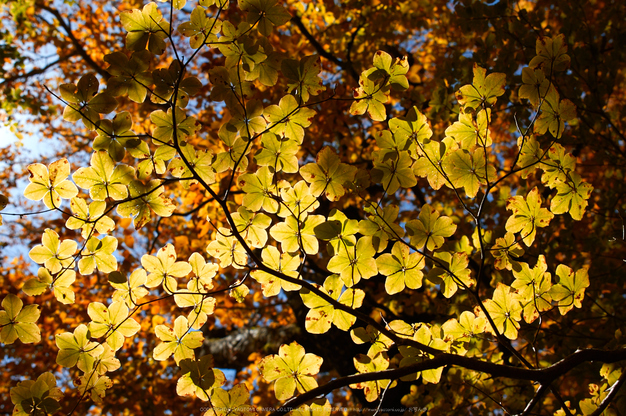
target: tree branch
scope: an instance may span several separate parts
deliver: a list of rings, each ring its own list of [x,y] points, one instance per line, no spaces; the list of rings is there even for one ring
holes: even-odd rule
[[[626,348],[609,351],[598,349],[587,349],[578,351],[549,367],[538,369],[529,369],[493,363],[448,353],[442,353],[431,359],[396,369],[367,373],[357,374],[336,379],[289,400],[281,407],[273,412],[270,416],[277,416],[285,414],[310,400],[330,393],[334,390],[353,384],[378,380],[394,380],[414,373],[451,365],[489,374],[494,377],[502,377],[521,380],[538,381],[544,385],[549,386],[552,381],[561,376],[580,364],[591,361],[596,361],[604,363],[610,363],[626,359]],[[614,386],[616,391],[621,385],[617,381]]]
[[[210,354],[213,356],[215,367],[226,368],[232,368],[238,370],[242,368],[248,364],[248,356],[255,352],[274,351],[278,350],[279,346],[293,339],[296,335],[300,333],[300,328],[294,324],[284,326],[272,327],[242,328],[231,332],[221,337],[215,337],[215,331],[210,331],[205,338],[203,345],[199,352],[200,356]]]
[[[69,25],[57,10],[52,8],[45,4],[39,3],[36,5],[44,10],[45,10],[52,14],[57,20],[66,33],[67,37],[69,38],[76,49],[77,54],[83,58],[88,65],[106,80],[108,80],[111,75],[103,68],[93,60],[79,41],[74,35]]]
[[[28,72],[23,74],[16,74],[16,75],[4,78],[0,83],[0,86],[22,79],[26,79],[39,74],[43,73],[50,68],[60,63],[65,61],[74,56],[78,55],[78,51],[73,51],[68,54],[60,57],[56,60],[44,66],[39,68],[35,68]]]
[[[299,16],[292,16],[291,22],[295,24],[300,31],[316,50],[319,55],[325,58],[339,66],[342,70],[347,71],[351,78],[358,82],[359,80],[359,76],[351,63],[341,61],[334,55],[324,49],[324,48],[317,40],[308,30],[304,25],[302,21]]]

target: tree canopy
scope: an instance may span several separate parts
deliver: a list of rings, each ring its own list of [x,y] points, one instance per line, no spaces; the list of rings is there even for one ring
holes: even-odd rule
[[[529,0],[483,2],[468,0],[175,0],[159,2],[111,1],[1,0],[0,5],[0,117],[19,139],[2,150],[1,191],[0,340],[0,413],[17,415],[78,414],[302,415],[407,414],[626,415],[626,336],[624,332],[626,271],[626,117],[626,5],[619,1]]]

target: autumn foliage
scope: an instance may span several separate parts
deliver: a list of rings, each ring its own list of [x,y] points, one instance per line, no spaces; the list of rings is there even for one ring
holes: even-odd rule
[[[0,329],[2,373],[0,413],[17,415],[78,414],[308,415],[413,414],[626,415],[624,308],[626,253],[624,228],[626,144],[625,7],[617,2],[472,1],[174,0],[159,3],[8,0],[0,2],[2,117],[20,141],[4,149],[0,205],[3,210]],[[40,154],[31,157],[25,149],[39,138]]]

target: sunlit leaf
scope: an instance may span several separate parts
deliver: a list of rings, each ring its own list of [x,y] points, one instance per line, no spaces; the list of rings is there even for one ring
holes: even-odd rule
[[[70,368],[77,365],[80,370],[86,373],[90,372],[93,368],[97,358],[103,353],[104,347],[98,343],[89,341],[90,335],[87,325],[81,324],[72,333],[67,332],[56,335],[56,344],[59,349],[56,361],[61,366]]]
[[[519,296],[515,293],[511,291],[510,287],[503,284],[499,283],[493,295],[492,299],[487,299],[484,303],[485,308],[492,318],[498,332],[510,339],[516,339],[520,325],[519,322],[521,319],[522,307]],[[487,330],[492,331],[494,330],[487,325]]]
[[[505,226],[507,231],[514,233],[520,233],[523,242],[528,248],[534,242],[538,228],[547,226],[554,216],[547,208],[541,208],[542,199],[536,186],[528,194],[525,198],[519,195],[509,198],[507,205],[507,210],[512,210],[512,215],[508,218]]]
[[[25,308],[21,299],[12,294],[8,294],[2,301],[2,306],[5,310],[0,310],[0,342],[4,344],[12,344],[18,337],[22,343],[38,343],[41,339],[40,330],[35,323],[40,318],[40,313],[38,305],[27,305]]]
[[[158,325],[155,329],[155,334],[162,342],[156,346],[153,352],[153,358],[158,361],[163,361],[169,358],[173,354],[177,365],[182,359],[195,359],[194,349],[199,348],[202,344],[204,338],[201,332],[191,330],[188,320],[182,316],[178,316],[175,321],[173,329],[165,325]]]
[[[410,253],[409,247],[400,242],[396,242],[390,252],[382,255],[376,259],[377,267],[379,272],[387,277],[385,284],[385,288],[388,294],[392,295],[403,291],[405,287],[412,289],[417,289],[421,287],[423,274],[421,270],[425,265],[424,257],[418,252]]]
[[[177,255],[173,244],[167,244],[158,251],[156,256],[146,255],[142,256],[141,263],[148,273],[146,287],[151,288],[163,285],[163,289],[168,293],[172,293],[176,292],[178,285],[176,278],[181,278],[186,276],[192,271],[192,267],[188,262],[182,261],[177,261]]]
[[[29,179],[30,183],[24,190],[24,196],[28,199],[37,201],[43,199],[46,206],[50,209],[61,207],[61,199],[71,199],[77,195],[78,190],[74,184],[66,179],[69,175],[70,171],[70,165],[67,159],[61,159],[50,164],[48,168],[43,165],[38,163],[29,165],[28,168],[30,175]]]
[[[482,68],[478,65],[474,65],[473,72],[474,76],[472,84],[461,87],[457,93],[456,97],[460,104],[466,108],[470,108],[475,110],[489,106],[493,106],[496,102],[498,97],[504,94],[505,79],[506,75],[502,73],[492,73],[486,76],[486,69]]]
[[[305,353],[305,349],[296,342],[292,342],[290,345],[284,344],[279,348],[279,353],[265,357],[258,366],[262,374],[264,379],[269,382],[275,381],[274,387],[275,395],[278,400],[285,400],[293,396],[296,389],[299,393],[303,393],[318,386],[317,382],[314,375],[318,373],[323,360],[322,358],[310,353]]]
[[[449,217],[440,217],[439,212],[428,204],[425,204],[420,211],[419,218],[408,222],[406,226],[407,232],[411,239],[411,244],[421,249],[425,246],[427,249],[432,251],[442,246],[445,240],[444,237],[451,237],[455,232],[457,227]]]
[[[558,284],[554,285],[550,290],[550,294],[553,300],[558,303],[560,314],[564,315],[575,307],[581,308],[585,293],[585,289],[589,286],[588,268],[581,268],[575,272],[568,266],[561,264],[557,267],[556,274],[558,277]]]
[[[345,194],[344,184],[353,180],[357,169],[353,166],[342,163],[334,150],[329,147],[325,147],[318,154],[316,158],[316,163],[310,163],[304,166],[300,169],[300,173],[305,180],[311,184],[311,193],[315,195],[319,195],[323,193],[329,200],[333,201],[338,199]]]

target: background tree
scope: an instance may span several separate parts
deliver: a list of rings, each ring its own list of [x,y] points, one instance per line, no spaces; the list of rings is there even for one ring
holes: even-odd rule
[[[18,134],[36,132],[48,152],[43,160],[31,161],[19,145],[3,149],[2,191],[12,205],[4,211],[6,253],[2,265],[2,411],[64,413],[223,414],[229,406],[241,414],[299,411],[342,414],[340,407],[380,409],[382,413],[421,413],[623,414],[626,404],[622,390],[624,261],[624,55],[624,6],[619,2],[473,2],[204,0],[196,2],[146,3],[8,1],[2,4],[2,115]],[[23,255],[8,249],[28,242]]]

